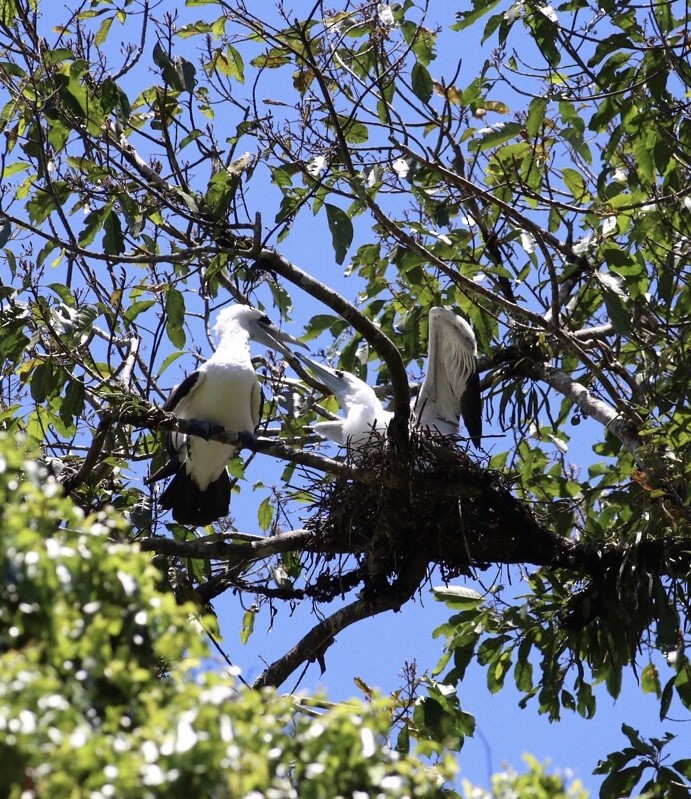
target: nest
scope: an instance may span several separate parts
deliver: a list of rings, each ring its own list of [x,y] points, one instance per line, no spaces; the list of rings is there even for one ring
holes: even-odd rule
[[[357,559],[358,567],[348,578],[353,583],[355,574],[367,592],[389,589],[404,580],[408,591],[415,580],[414,591],[429,572],[429,565],[439,564],[444,580],[469,573],[469,566],[483,567],[482,560],[473,554],[486,552],[490,542],[509,517],[516,521],[517,506],[526,512],[497,473],[483,470],[452,440],[411,431],[409,448],[404,459],[398,456],[383,437],[374,434],[362,447],[348,450],[348,463],[362,475],[362,480],[339,477],[313,483],[311,491],[316,498],[308,526],[314,532],[324,559],[333,559],[337,554],[350,553]],[[324,587],[333,578],[324,571],[320,579]]]

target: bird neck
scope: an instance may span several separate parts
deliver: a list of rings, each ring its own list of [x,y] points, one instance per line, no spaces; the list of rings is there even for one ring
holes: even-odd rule
[[[226,364],[245,363],[250,361],[249,333],[240,324],[233,324],[224,327],[221,333],[217,349],[209,360],[216,364]]]

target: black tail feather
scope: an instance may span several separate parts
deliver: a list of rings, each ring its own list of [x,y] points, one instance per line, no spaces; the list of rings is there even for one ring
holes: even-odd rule
[[[228,515],[229,511],[231,487],[227,471],[224,469],[218,479],[202,491],[197,484],[185,471],[183,466],[177,473],[161,495],[159,501],[160,508],[172,510],[173,519],[180,524],[186,525],[205,526],[220,518]]]

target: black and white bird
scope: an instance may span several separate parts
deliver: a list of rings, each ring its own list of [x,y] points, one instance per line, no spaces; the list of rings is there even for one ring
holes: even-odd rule
[[[163,408],[183,420],[194,420],[209,426],[217,425],[232,432],[253,434],[259,424],[262,404],[262,390],[250,358],[250,338],[290,357],[294,357],[283,343],[305,346],[298,340],[278,329],[263,312],[249,306],[234,305],[220,311],[213,329],[219,340],[218,347],[210,358],[174,388]],[[226,466],[235,455],[239,447],[178,432],[167,434],[168,463],[150,478],[149,483],[172,475],[173,479],[160,496],[159,503],[162,508],[172,510],[173,519],[181,524],[205,526],[229,513],[231,486]]]
[[[461,416],[475,446],[480,447],[482,431],[482,410],[477,362],[477,345],[473,330],[467,322],[449,308],[433,307],[429,315],[428,369],[419,394],[411,404],[413,424],[421,429],[445,436],[458,436]],[[346,415],[340,420],[315,423],[314,428],[319,435],[345,446],[359,446],[369,438],[373,431],[386,432],[394,413],[384,409],[372,387],[350,373],[325,367],[302,355],[297,355],[336,396]]]

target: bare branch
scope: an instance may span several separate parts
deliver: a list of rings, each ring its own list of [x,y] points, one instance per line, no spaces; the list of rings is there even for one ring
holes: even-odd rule
[[[592,417],[618,438],[621,443],[638,459],[643,442],[632,425],[614,408],[602,400],[594,397],[586,387],[561,370],[548,365],[532,362],[526,369],[534,377],[545,382],[564,396],[568,398],[586,415]]]
[[[385,594],[372,599],[361,598],[337,611],[318,624],[284,655],[273,663],[254,681],[253,688],[260,688],[270,686],[280,686],[301,664],[317,660],[323,662],[324,655],[338,633],[349,626],[369,617],[400,607],[401,600],[392,594]]]

